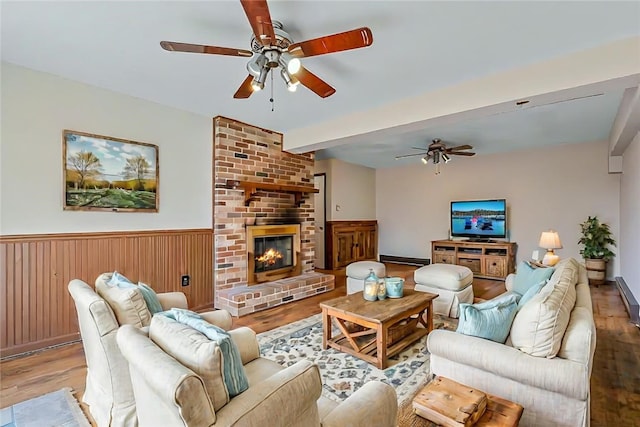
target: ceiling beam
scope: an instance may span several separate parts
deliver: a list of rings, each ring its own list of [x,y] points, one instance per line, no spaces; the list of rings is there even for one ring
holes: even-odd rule
[[[299,153],[358,141],[366,134],[392,128],[404,127],[415,128],[422,126],[438,124],[442,120],[449,121],[462,115],[466,119],[494,114],[506,108],[517,109],[516,102],[546,94],[552,94],[590,86],[594,88],[621,89],[640,86],[640,37],[633,37],[529,66],[476,79],[443,89],[409,98],[377,108],[351,114],[315,125],[286,132],[283,139],[283,148],[288,151]]]
[[[640,87],[635,87],[626,89],[609,136],[609,150],[610,156],[621,156],[636,135],[640,130]]]

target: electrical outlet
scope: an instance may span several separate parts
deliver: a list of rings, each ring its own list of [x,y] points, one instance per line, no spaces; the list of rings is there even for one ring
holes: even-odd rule
[[[181,283],[183,287],[189,286],[190,282],[190,276],[188,275],[182,275],[181,279]]]

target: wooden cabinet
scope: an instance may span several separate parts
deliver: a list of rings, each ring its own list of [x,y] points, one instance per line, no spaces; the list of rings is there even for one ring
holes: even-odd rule
[[[508,274],[515,272],[515,257],[517,245],[513,242],[476,242],[444,240],[432,241],[432,255],[433,263],[438,263],[455,264],[465,266],[471,269],[475,276],[484,278],[497,279],[505,279]]]
[[[364,260],[375,260],[377,257],[377,221],[373,220],[367,220],[363,221],[328,221],[326,230],[325,253],[326,269],[336,269],[344,267],[353,262]]]

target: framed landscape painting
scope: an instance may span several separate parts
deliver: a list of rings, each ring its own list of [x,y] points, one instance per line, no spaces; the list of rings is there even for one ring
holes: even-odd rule
[[[80,210],[126,212],[157,212],[159,204],[158,189],[159,180],[158,149],[156,145],[68,130],[63,130],[64,198],[64,210]]]

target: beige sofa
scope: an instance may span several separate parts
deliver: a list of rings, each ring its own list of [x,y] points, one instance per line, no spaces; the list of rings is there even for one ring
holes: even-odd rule
[[[80,331],[87,364],[86,388],[82,399],[89,407],[91,414],[99,427],[111,426],[124,427],[135,427],[137,423],[135,401],[127,363],[121,354],[116,342],[116,333],[120,325],[114,309],[118,310],[123,318],[123,307],[112,307],[88,284],[75,278],[68,284],[68,289],[75,303]],[[188,307],[185,295],[179,292],[157,294],[163,309]],[[226,329],[230,329],[232,320],[228,312],[221,310],[204,314],[208,321]],[[96,281],[96,286],[101,285],[110,278],[110,272],[99,276]]]
[[[590,426],[590,378],[596,341],[596,333],[589,287],[585,268],[572,258],[559,263],[548,284],[535,297],[520,308],[512,325],[510,335],[505,344],[444,330],[436,330],[428,335],[428,349],[431,354],[431,372],[518,403],[524,407],[520,426]],[[507,290],[511,290],[514,278],[510,276],[506,282]],[[558,315],[553,317],[554,306],[558,308]]]
[[[318,367],[309,361],[301,361],[287,368],[260,356],[258,343],[255,334],[251,329],[244,327],[228,331],[238,348],[249,384],[248,389],[234,397],[229,397],[224,386],[218,347],[193,328],[158,315],[152,319],[148,337],[143,331],[127,325],[120,328],[117,335],[118,344],[128,363],[137,404],[139,421],[141,427],[214,426],[298,427],[307,426],[395,427],[397,412],[396,392],[392,387],[381,382],[369,382],[340,404],[321,396],[322,385]]]

